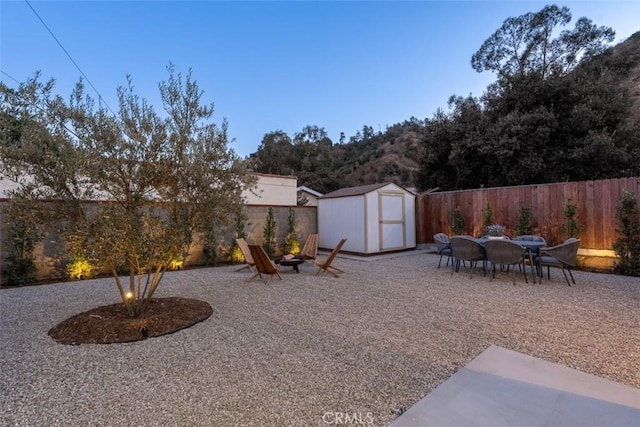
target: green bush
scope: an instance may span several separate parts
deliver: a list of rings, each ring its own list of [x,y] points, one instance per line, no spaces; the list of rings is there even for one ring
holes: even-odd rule
[[[245,212],[241,212],[235,216],[234,223],[234,233],[235,237],[233,238],[228,252],[229,256],[229,261],[232,263],[243,263],[245,260],[244,256],[238,246],[236,239],[242,238],[245,239],[247,238],[247,234],[245,230],[245,225],[247,217]]]
[[[483,232],[486,234],[490,233],[489,232],[489,226],[490,226],[494,223],[493,220],[493,212],[491,207],[487,202],[487,204],[483,212]]]
[[[464,218],[460,209],[457,206],[453,213],[453,217],[452,224],[451,228],[454,235],[461,235],[466,234],[466,224]]]
[[[565,206],[564,213],[563,211],[564,221],[562,225],[562,230],[568,238],[578,238],[580,233],[580,228],[576,217],[577,213],[577,206],[571,202],[570,198]]]
[[[6,248],[7,256],[7,264],[2,273],[6,286],[22,286],[35,280],[36,274],[36,268],[34,260],[34,252],[37,242],[41,240],[43,236],[32,200],[15,195],[3,211],[7,225],[7,244]]]
[[[71,259],[67,264],[66,269],[68,277],[73,280],[82,280],[91,278],[93,274],[93,267],[90,262],[86,257],[80,256],[76,256]]]
[[[532,224],[532,218],[531,209],[523,204],[521,204],[520,208],[516,222],[514,231],[516,236],[527,235],[534,235],[534,228]]]
[[[296,219],[295,212],[293,208],[289,208],[288,225],[288,229],[284,244],[284,253],[296,255],[300,253],[300,245],[298,239],[296,228]]]
[[[636,197],[634,193],[625,189],[619,198],[619,203],[616,216],[618,225],[617,231],[619,236],[612,246],[620,260],[614,264],[614,271],[619,274],[631,276],[640,276],[640,214],[638,210]]]
[[[30,258],[23,258],[15,254],[11,254],[7,257],[8,265],[4,270],[3,274],[6,278],[6,286],[22,286],[32,282],[35,280],[36,267],[34,261]]]
[[[269,207],[266,222],[263,228],[263,236],[264,238],[263,247],[265,251],[270,258],[274,258],[277,246],[276,238],[277,226],[274,216],[273,208]]]

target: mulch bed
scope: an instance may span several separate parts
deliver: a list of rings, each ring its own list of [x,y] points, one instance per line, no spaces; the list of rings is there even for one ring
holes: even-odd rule
[[[137,317],[130,317],[127,311],[122,303],[98,307],[65,320],[50,330],[48,335],[58,342],[64,344],[104,344],[130,342],[172,333],[189,327],[210,317],[213,311],[212,307],[206,302],[194,299],[173,297],[152,299],[145,313]]]

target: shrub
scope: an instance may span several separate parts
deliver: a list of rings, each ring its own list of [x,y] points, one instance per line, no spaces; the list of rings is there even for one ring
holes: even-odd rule
[[[69,278],[73,280],[80,280],[87,279],[92,277],[93,271],[93,267],[90,262],[86,257],[78,256],[72,258],[67,264],[66,268],[67,272]]]
[[[562,230],[568,238],[578,238],[580,233],[580,228],[576,217],[577,213],[577,206],[571,202],[571,199],[569,199],[566,204],[563,214],[564,220],[562,226]]]
[[[263,228],[263,236],[264,238],[263,247],[268,256],[272,259],[275,254],[277,245],[276,238],[277,224],[275,220],[274,215],[273,208],[269,207],[266,222]]]
[[[218,244],[216,238],[216,232],[214,226],[209,226],[204,230],[203,235],[203,260],[205,264],[209,266],[215,266],[218,261]]]
[[[489,228],[493,223],[493,212],[491,207],[487,202],[487,204],[483,212],[483,229],[485,233],[489,233]]]
[[[246,260],[242,252],[238,246],[236,239],[242,238],[246,239],[247,235],[245,228],[245,224],[247,217],[245,212],[240,212],[242,213],[237,214],[234,220],[234,234],[235,236],[232,240],[228,253],[228,258],[231,263],[242,263]]]
[[[464,218],[460,209],[457,206],[453,213],[453,217],[452,224],[451,228],[454,235],[459,235],[466,234],[466,226]]]
[[[517,219],[516,218],[515,231],[516,236],[526,235],[530,235],[534,234],[534,228],[532,224],[532,220],[531,209],[521,204]]]
[[[288,225],[288,229],[284,244],[284,253],[296,255],[300,253],[300,245],[298,241],[297,231],[295,230],[296,225],[296,221],[295,212],[293,208],[289,208]]]
[[[34,261],[30,258],[24,258],[20,257],[15,254],[10,254],[7,258],[8,264],[3,273],[6,278],[6,286],[22,286],[31,282],[35,279],[36,268]]]
[[[7,224],[7,265],[2,272],[7,286],[22,286],[35,280],[36,270],[34,259],[34,252],[36,244],[43,236],[41,229],[38,225],[38,220],[36,216],[36,211],[32,201],[15,195],[11,199],[8,206],[4,212]]]
[[[625,189],[618,199],[619,203],[616,214],[618,226],[616,230],[620,235],[612,246],[620,260],[614,266],[614,271],[619,274],[631,276],[640,276],[640,214],[638,210],[636,197],[634,193]]]

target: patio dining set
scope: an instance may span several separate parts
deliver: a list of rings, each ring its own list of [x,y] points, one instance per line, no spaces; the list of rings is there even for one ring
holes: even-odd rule
[[[451,275],[460,270],[460,265],[465,266],[468,261],[471,272],[470,276],[472,279],[474,270],[480,261],[485,277],[488,265],[490,267],[491,279],[495,278],[496,266],[502,271],[508,271],[512,266],[513,284],[516,285],[516,266],[520,267],[526,282],[528,283],[526,268],[529,265],[533,283],[538,279],[541,284],[544,276],[543,267],[547,266],[547,279],[550,280],[550,267],[560,268],[568,285],[576,284],[571,270],[576,267],[577,253],[580,243],[579,239],[569,238],[562,243],[554,246],[547,246],[546,240],[542,236],[524,235],[510,239],[506,236],[495,237],[491,236],[474,237],[469,235],[460,235],[450,237],[443,233],[436,233],[434,239],[440,259],[438,265],[440,269],[443,257],[447,256],[447,266],[451,261]]]

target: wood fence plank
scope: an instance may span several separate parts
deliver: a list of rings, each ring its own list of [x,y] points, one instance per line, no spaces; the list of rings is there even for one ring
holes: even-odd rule
[[[604,198],[605,191],[611,187],[608,185],[611,181],[601,181],[594,181],[594,235],[594,240],[590,242],[591,247],[596,246],[603,247],[604,239],[604,225],[603,227],[604,216],[607,209],[607,201],[610,197]]]
[[[594,186],[593,181],[587,181],[585,189],[585,199],[587,208],[586,215],[586,221],[587,227],[585,231],[585,236],[584,243],[585,247],[593,247],[589,246],[595,241],[595,227],[594,220],[595,222],[594,201]]]
[[[609,197],[603,197],[603,216],[602,221],[603,225],[602,242],[595,245],[605,248],[611,249],[614,241],[615,241],[616,218],[616,211],[617,199],[622,191],[621,187],[626,185],[626,179],[613,179],[608,181],[609,187],[607,191]]]

